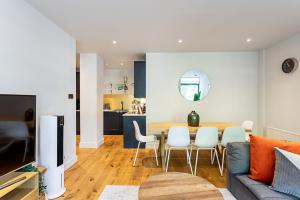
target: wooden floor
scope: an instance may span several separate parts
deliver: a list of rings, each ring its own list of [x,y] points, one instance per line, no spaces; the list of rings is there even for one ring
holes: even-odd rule
[[[68,170],[65,172],[65,184],[67,191],[61,199],[96,200],[106,185],[140,185],[151,175],[163,172],[162,171],[161,167],[156,167],[153,150],[144,149],[140,151],[136,167],[132,166],[135,149],[123,149],[123,136],[105,136],[105,143],[98,149],[79,149],[77,145],[78,162]],[[220,176],[217,165],[218,164],[210,165],[210,154],[207,150],[200,154],[200,158],[198,164],[198,168],[197,175],[206,179],[218,187],[225,187],[226,183],[226,178]],[[169,167],[169,171],[183,172],[190,173],[189,169],[186,163],[186,154],[182,151],[174,151],[171,157]]]

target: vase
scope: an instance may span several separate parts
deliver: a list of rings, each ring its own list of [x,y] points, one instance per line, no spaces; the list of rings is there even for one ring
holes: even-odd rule
[[[188,116],[188,126],[197,127],[198,127],[200,122],[200,118],[198,114],[194,111],[192,111]]]

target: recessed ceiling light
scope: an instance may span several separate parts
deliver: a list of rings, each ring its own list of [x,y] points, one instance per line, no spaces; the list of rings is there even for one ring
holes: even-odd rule
[[[107,64],[106,62],[105,66],[109,66],[108,62]]]
[[[183,43],[183,41],[184,40],[180,39],[179,38],[178,43],[182,44],[180,43]]]
[[[125,64],[122,62],[119,64],[122,66]]]
[[[247,38],[246,41],[248,43],[252,42],[252,39],[251,38]]]
[[[117,44],[117,42],[118,41],[114,40],[113,39],[112,44]]]

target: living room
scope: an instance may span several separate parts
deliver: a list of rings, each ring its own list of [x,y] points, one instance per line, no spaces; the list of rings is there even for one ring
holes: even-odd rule
[[[0,68],[0,199],[35,199],[39,198],[120,200],[125,199],[278,199],[299,199],[300,128],[298,120],[300,95],[298,89],[300,84],[298,64],[300,57],[300,2],[296,0],[276,1],[272,0],[260,1],[256,0],[248,1],[231,0],[224,2],[215,0],[163,1],[114,0],[110,1],[4,0],[0,2]],[[116,110],[121,109],[120,119],[123,129],[114,134],[105,133],[105,112],[112,112],[105,109],[105,104],[109,104]],[[113,82],[109,73],[122,71],[119,87],[122,94],[107,94],[106,84]],[[76,109],[76,74],[80,69],[80,115]],[[80,135],[76,135],[78,122]],[[58,128],[48,128],[52,123]],[[53,155],[57,162],[49,159]]]

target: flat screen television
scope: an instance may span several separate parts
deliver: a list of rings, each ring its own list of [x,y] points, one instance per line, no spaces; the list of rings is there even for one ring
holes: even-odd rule
[[[0,94],[0,177],[18,169],[35,161],[36,137],[36,96],[32,95],[8,95]]]

